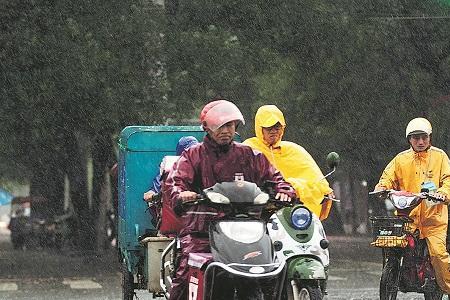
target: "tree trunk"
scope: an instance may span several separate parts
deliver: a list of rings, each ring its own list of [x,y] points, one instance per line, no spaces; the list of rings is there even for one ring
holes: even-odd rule
[[[93,210],[92,212],[94,220],[96,220],[95,224],[96,240],[97,250],[104,245],[106,234],[105,230],[106,225],[107,201],[110,201],[111,197],[107,196],[108,191],[106,188],[110,181],[105,179],[109,175],[108,171],[114,162],[113,157],[113,149],[112,140],[109,134],[97,135],[94,141],[92,150],[93,164],[93,187],[92,204]]]
[[[98,209],[99,215],[97,219],[96,217],[97,222],[96,227],[96,249],[97,253],[102,253],[105,248],[107,240],[106,223],[108,208],[110,207],[109,203],[111,202],[111,184],[110,180],[109,169],[104,171],[103,181],[100,190],[99,200],[99,205]]]
[[[74,233],[74,238],[76,242],[76,246],[81,250],[94,250],[94,229],[88,197],[87,182],[87,160],[86,147],[82,142],[82,136],[77,137],[74,133],[67,133],[65,141],[65,149],[67,164],[67,173],[69,181],[70,191],[69,191],[71,202],[72,202],[76,218],[72,227]]]

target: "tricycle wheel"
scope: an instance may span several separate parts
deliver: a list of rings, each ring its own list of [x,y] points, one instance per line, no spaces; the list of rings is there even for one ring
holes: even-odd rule
[[[132,274],[128,271],[127,264],[124,262],[122,262],[121,270],[122,274],[122,300],[133,300],[134,294],[135,294],[134,289],[134,279]]]

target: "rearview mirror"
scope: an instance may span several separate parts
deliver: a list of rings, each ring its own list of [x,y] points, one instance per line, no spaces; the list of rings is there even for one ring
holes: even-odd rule
[[[334,152],[330,152],[327,156],[326,158],[326,162],[328,166],[330,169],[334,169],[339,165],[340,161],[340,157],[338,153]]]

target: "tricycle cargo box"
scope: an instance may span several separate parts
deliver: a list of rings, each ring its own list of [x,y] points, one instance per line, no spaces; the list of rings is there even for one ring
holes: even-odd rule
[[[119,203],[118,207],[119,215],[119,246],[121,253],[126,259],[129,271],[135,274],[135,268],[138,258],[135,254],[136,251],[143,251],[143,246],[138,242],[138,237],[155,230],[151,222],[151,217],[147,210],[147,205],[143,200],[143,194],[150,188],[152,180],[159,172],[160,163],[164,156],[172,155],[176,154],[176,145],[179,139],[184,136],[195,136],[200,142],[203,138],[204,132],[200,126],[129,126],[122,130],[119,141],[119,172],[118,183]]]
[[[148,273],[148,278],[147,287],[148,291],[154,293],[163,292],[160,283],[160,279],[161,257],[163,252],[167,247],[173,240],[173,238],[163,237],[147,237],[142,242],[145,246],[147,250],[147,256],[146,254],[147,261],[146,266],[148,266],[147,275]],[[169,269],[165,272],[168,273]],[[171,258],[170,256],[167,257]]]

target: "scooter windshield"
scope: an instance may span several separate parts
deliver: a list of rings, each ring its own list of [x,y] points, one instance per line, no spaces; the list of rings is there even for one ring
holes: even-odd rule
[[[413,206],[417,204],[420,199],[420,198],[414,195],[408,194],[410,195],[405,194],[394,193],[390,194],[390,198],[394,206],[398,209],[405,209]]]
[[[228,199],[232,203],[259,204],[263,204],[267,203],[269,196],[265,193],[263,193],[255,183],[244,181],[234,181],[228,182],[217,183],[213,186],[204,190],[204,193],[208,196],[209,194],[216,193],[222,195]]]
[[[257,242],[261,239],[265,232],[264,223],[257,221],[246,221],[244,222],[220,222],[219,226],[221,230],[229,239],[237,241],[242,243],[249,244]]]

